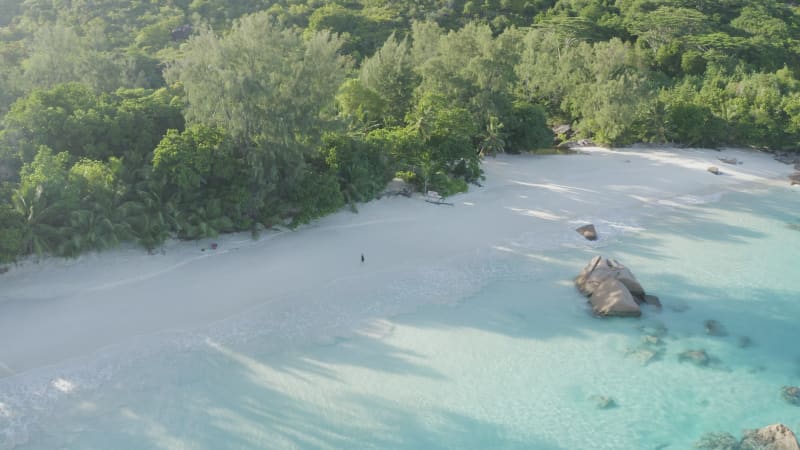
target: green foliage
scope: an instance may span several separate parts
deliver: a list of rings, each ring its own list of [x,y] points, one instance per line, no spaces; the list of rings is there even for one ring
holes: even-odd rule
[[[231,137],[220,128],[194,125],[181,132],[170,129],[154,151],[152,178],[159,193],[157,199],[170,198],[170,207],[177,210],[171,217],[170,222],[162,224],[176,233],[179,237],[188,239],[213,236],[220,232],[248,229],[252,223],[244,208],[248,184],[247,171],[237,154]],[[163,221],[164,205],[155,204],[150,212],[156,224]]]
[[[378,93],[364,85],[362,81],[358,79],[350,79],[343,83],[338,92],[336,99],[340,113],[352,129],[369,129],[379,125],[382,125],[387,118],[386,110],[388,107],[387,101],[380,97]]]
[[[332,3],[204,0],[71,2],[0,1],[0,184],[0,262],[31,253],[67,255],[110,247],[123,240],[135,240],[151,250],[171,237],[190,239],[281,223],[300,224],[349,204],[373,199],[393,175],[400,174],[419,188],[452,195],[481,178],[480,155],[525,151],[552,145],[548,123],[569,123],[583,136],[602,143],[622,145],[638,141],[667,141],[696,146],[742,145],[796,150],[800,141],[800,6],[776,0],[429,0],[392,2],[361,0]]]
[[[0,158],[9,160],[18,165],[31,161],[40,145],[67,152],[74,158],[85,157],[102,160],[112,157],[125,157],[139,163],[149,154],[168,128],[182,128],[183,120],[179,109],[171,103],[172,97],[166,89],[151,91],[142,89],[134,90],[119,90],[113,95],[96,95],[84,85],[72,83],[59,85],[49,90],[37,90],[15,102],[5,119],[5,130],[0,139]]]
[[[11,204],[5,201],[0,204],[0,263],[6,263],[15,261],[18,256],[24,253],[24,237],[25,217],[19,211],[15,210]]]
[[[545,109],[541,105],[536,105],[521,101],[517,101],[513,104],[512,119],[507,128],[508,132],[508,136],[506,144],[506,151],[513,153],[521,152],[550,147],[553,142],[553,133],[547,125],[547,118]]]
[[[387,156],[381,152],[381,148],[373,145],[362,137],[357,135],[329,134],[325,136],[324,143],[325,162],[330,171],[336,175],[339,184],[339,188],[348,203],[368,201],[374,198],[384,187],[391,178],[391,166]]]

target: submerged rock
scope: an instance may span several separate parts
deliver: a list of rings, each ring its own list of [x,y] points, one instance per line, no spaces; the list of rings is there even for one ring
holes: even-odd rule
[[[796,406],[800,406],[800,387],[792,386],[784,386],[782,389],[782,396],[784,400],[791,404]]]
[[[713,320],[705,320],[704,323],[704,327],[706,334],[713,336],[721,337],[723,336],[727,336],[727,332],[720,322]]]
[[[651,335],[656,336],[660,338],[666,336],[668,329],[663,323],[657,323],[653,325],[641,325],[636,328],[645,335]]]
[[[672,301],[668,304],[668,308],[673,311],[676,312],[681,313],[686,311],[690,309],[689,305],[685,301],[681,300],[677,301]]]
[[[589,224],[577,228],[576,231],[589,241],[593,241],[597,239],[597,233],[595,228],[593,224]]]
[[[656,307],[656,308],[661,309],[662,305],[659,298],[657,297],[658,296],[645,294],[643,298],[643,302],[646,304]]]
[[[601,409],[607,409],[614,408],[618,406],[614,399],[611,397],[598,395],[594,395],[589,398],[594,401],[596,408]]]
[[[735,450],[739,449],[739,440],[729,433],[706,433],[694,444],[694,448],[705,450]]]
[[[744,437],[738,446],[739,450],[800,450],[800,446],[794,433],[786,426],[780,423],[771,425],[755,430],[748,430],[744,432]]]
[[[641,365],[645,366],[652,362],[659,360],[662,356],[664,352],[664,348],[655,348],[647,345],[643,345],[633,349],[629,349],[626,353],[626,356],[631,357],[638,361]]]
[[[692,363],[696,365],[705,367],[711,362],[711,358],[705,350],[700,349],[698,350],[688,350],[683,352],[678,355],[679,362],[683,362],[687,361]]]
[[[664,343],[659,336],[653,335],[644,335],[641,339],[642,344],[646,345],[650,345],[657,346],[664,345]]]
[[[747,336],[739,336],[737,340],[737,346],[740,348],[747,348],[753,345],[752,339]]]

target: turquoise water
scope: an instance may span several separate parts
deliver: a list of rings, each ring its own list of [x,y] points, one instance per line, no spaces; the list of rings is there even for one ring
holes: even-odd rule
[[[13,380],[0,380],[0,445],[26,440],[13,448],[50,449],[396,448],[401,449],[688,449],[703,433],[725,431],[738,435],[742,429],[782,422],[800,432],[800,409],[781,400],[781,385],[800,385],[800,271],[800,230],[789,225],[800,222],[798,191],[776,190],[727,194],[718,202],[675,208],[660,207],[644,210],[627,224],[642,230],[618,235],[595,245],[571,240],[543,251],[511,243],[497,250],[450,261],[441,278],[404,279],[374,295],[373,304],[397,303],[393,315],[368,316],[356,330],[343,329],[308,340],[278,327],[257,333],[259,315],[203,333],[153,338],[153,349],[127,364],[111,359],[66,371],[58,378],[48,373],[48,389],[17,390]],[[664,310],[645,309],[642,319],[596,319],[570,282],[587,261],[596,253],[617,258],[632,269],[647,291],[660,296]],[[679,353],[702,348],[714,359],[706,368],[679,361]],[[404,310],[402,293],[432,297],[428,306]],[[725,327],[725,337],[705,334],[703,321],[714,319]],[[469,279],[478,281],[455,301],[435,298],[462,289]],[[604,410],[596,407],[596,396],[612,397],[618,406]],[[643,344],[647,335],[659,335],[661,344]],[[753,345],[739,345],[745,335]]]

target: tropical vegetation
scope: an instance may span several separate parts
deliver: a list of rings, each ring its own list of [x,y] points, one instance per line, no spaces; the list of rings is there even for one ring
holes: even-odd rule
[[[401,177],[421,190],[434,189],[447,196],[481,180],[480,158],[504,152],[524,152],[553,145],[552,125],[568,124],[581,136],[608,145],[661,141],[691,146],[733,145],[794,151],[800,141],[800,8],[794,2],[773,0],[271,0],[171,0],[166,1],[0,0],[0,263],[31,254],[71,256],[132,241],[152,250],[169,238],[196,239],[233,231],[253,231],[277,225],[293,226],[375,197],[392,177]]]

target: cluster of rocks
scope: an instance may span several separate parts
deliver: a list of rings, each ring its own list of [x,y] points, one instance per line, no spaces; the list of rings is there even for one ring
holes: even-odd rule
[[[401,195],[406,197],[410,197],[413,193],[413,189],[412,185],[400,178],[395,178],[389,182],[383,192],[379,194],[379,198],[386,196],[396,196]]]
[[[665,345],[664,338],[667,334],[667,327],[660,323],[652,326],[644,325],[637,328],[642,333],[637,347],[626,349],[625,356],[633,358],[643,366],[660,359],[665,353]]]
[[[595,145],[590,139],[583,139],[575,140],[576,133],[569,124],[555,125],[551,130],[554,135],[553,145],[558,149],[564,150],[568,150],[574,147]]]
[[[778,152],[774,152],[773,156],[775,160],[788,165],[795,165],[796,170],[800,170],[800,153]]]
[[[789,165],[793,165],[796,172],[788,176],[791,185],[800,185],[800,153],[774,152],[774,159],[782,163]]]
[[[610,316],[637,317],[641,316],[641,304],[648,304],[661,308],[659,298],[647,294],[630,270],[614,259],[606,259],[601,256],[595,256],[582,271],[575,280],[575,285],[582,294],[588,297],[594,313],[599,316]]]
[[[800,446],[794,433],[786,425],[778,423],[754,430],[745,430],[741,439],[737,439],[732,435],[728,433],[709,433],[703,436],[699,441],[695,443],[694,447],[698,449],[709,450],[800,450]]]

